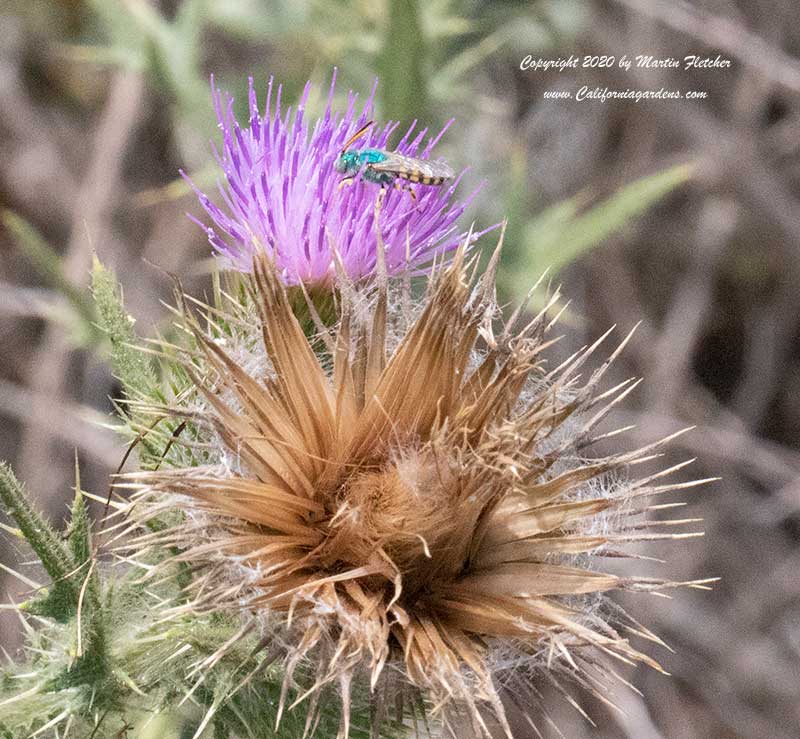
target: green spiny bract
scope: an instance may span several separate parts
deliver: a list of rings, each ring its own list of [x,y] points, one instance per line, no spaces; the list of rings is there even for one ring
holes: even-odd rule
[[[238,640],[212,667],[205,662],[241,629],[240,619],[221,615],[164,617],[166,609],[180,603],[191,576],[186,565],[178,564],[156,584],[141,582],[149,567],[176,552],[156,549],[135,561],[106,562],[112,543],[105,534],[100,560],[92,543],[91,523],[76,468],[75,496],[63,537],[34,508],[7,464],[0,466],[0,499],[52,581],[16,607],[25,627],[25,644],[15,663],[0,668],[0,739],[36,736],[81,739],[118,739],[126,726],[138,732],[148,723],[159,738],[166,729],[162,721],[190,736],[205,724],[203,736],[274,738],[278,703],[284,679],[283,670],[266,659],[269,649],[260,635],[252,634]],[[178,363],[152,363],[141,348],[121,301],[121,292],[113,274],[96,261],[93,284],[100,325],[110,338],[111,362],[129,400],[120,411],[123,432],[130,440],[142,436],[136,449],[143,467],[197,463],[208,454],[201,449],[187,450],[186,443],[171,445],[178,422],[171,419],[152,425],[170,400],[186,392],[191,380]],[[227,294],[215,283],[215,304],[225,305],[228,313],[209,329],[222,341],[235,337],[235,344],[253,344],[252,305],[247,302],[242,285],[231,283]],[[280,737],[300,739],[307,727],[304,711],[289,712],[282,719]],[[354,696],[352,736],[367,738],[368,702],[364,696]],[[336,700],[320,715],[319,736],[335,735],[340,719]],[[182,433],[181,442],[201,440],[206,432],[189,423]],[[167,514],[150,522],[154,531],[175,524]],[[192,336],[176,335],[176,343],[192,343]]]
[[[113,271],[107,268],[95,257],[92,272],[92,293],[94,298],[99,327],[108,339],[108,354],[113,373],[121,383],[126,397],[117,406],[118,414],[124,425],[119,429],[137,446],[140,463],[146,468],[158,465],[161,461],[165,443],[163,438],[169,438],[179,424],[169,419],[143,419],[131,407],[133,403],[164,404],[170,394],[161,381],[150,356],[141,349],[139,340],[133,328],[134,320],[126,311],[123,302],[122,290]],[[177,396],[188,385],[175,376],[168,390]]]
[[[163,618],[163,606],[181,595],[175,577],[146,588],[140,581],[144,570],[131,564],[108,568],[102,577],[91,549],[90,526],[83,497],[78,486],[67,536],[68,547],[61,547],[65,567],[73,567],[75,582],[65,579],[71,586],[58,619],[45,613],[41,597],[19,605],[19,614],[26,626],[23,658],[0,671],[0,737],[21,738],[40,730],[42,736],[106,739],[115,739],[124,725],[141,726],[155,714],[175,712],[175,708],[187,695],[191,697],[177,714],[207,716],[217,736],[272,737],[282,677],[277,667],[267,664],[257,636],[242,640],[211,669],[196,668],[239,630],[239,620],[220,616]],[[61,540],[27,501],[21,486],[3,465],[3,491],[13,490],[14,507],[4,501],[22,530],[36,533],[32,540],[47,557]],[[300,714],[290,715],[283,725],[284,737],[300,737],[305,727]],[[338,725],[338,716],[324,716],[326,732]]]
[[[174,581],[146,588],[140,583],[141,569],[114,567],[101,582],[107,660],[101,667],[87,658],[81,663],[75,660],[76,618],[64,624],[44,617],[28,618],[24,658],[0,671],[0,738],[22,739],[50,724],[39,736],[78,739],[116,739],[124,725],[140,731],[150,722],[157,727],[156,716],[172,717],[176,726],[192,727],[189,737],[207,717],[207,737],[275,739],[274,729],[283,673],[277,665],[270,664],[260,636],[253,634],[242,639],[212,668],[204,662],[241,629],[238,619],[215,616],[184,616],[162,621],[164,602],[179,595]],[[300,739],[305,729],[305,713],[292,711],[281,721],[281,738]],[[333,736],[340,721],[336,711],[323,715],[318,735]],[[353,731],[355,739],[367,739],[366,729]]]
[[[21,483],[17,480],[9,466],[0,462],[0,500],[5,510],[16,522],[22,534],[36,554],[43,568],[53,582],[50,588],[40,591],[29,607],[32,613],[48,616],[62,623],[74,615],[78,596],[78,585],[70,576],[73,568],[71,556],[57,533],[32,506]]]
[[[26,625],[28,668],[19,676],[17,667],[7,668],[7,674],[17,675],[17,680],[2,691],[12,694],[0,702],[0,718],[6,726],[19,728],[19,721],[39,721],[41,726],[63,714],[63,718],[91,714],[92,705],[98,708],[111,708],[116,700],[117,692],[110,670],[107,646],[105,616],[100,600],[100,584],[95,570],[91,547],[91,528],[76,472],[76,495],[65,544],[55,531],[32,506],[21,485],[7,466],[0,467],[0,497],[8,514],[14,519],[52,582],[48,590],[42,589],[18,609]],[[25,689],[19,689],[26,683],[32,683]]]

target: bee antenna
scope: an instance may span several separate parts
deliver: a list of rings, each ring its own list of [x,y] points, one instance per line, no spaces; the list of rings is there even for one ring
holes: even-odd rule
[[[345,144],[343,148],[341,153],[344,154],[351,145],[358,139],[363,136],[366,132],[375,122],[371,120],[361,127]]]

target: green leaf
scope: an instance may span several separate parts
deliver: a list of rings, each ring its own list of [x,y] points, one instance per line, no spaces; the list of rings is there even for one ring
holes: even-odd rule
[[[78,461],[76,455],[75,466],[75,494],[67,536],[67,540],[76,566],[81,567],[92,558],[91,538],[91,526],[80,483]]]
[[[77,65],[86,64],[101,66],[120,67],[133,70],[143,70],[146,65],[146,59],[144,55],[119,46],[110,46],[91,44],[66,44],[61,47],[62,54],[70,61]]]
[[[481,39],[477,44],[470,45],[456,54],[438,69],[435,75],[435,82],[437,86],[437,90],[445,99],[448,94],[448,87],[459,84],[465,76],[469,74],[491,57],[495,56],[506,43],[508,36],[508,29],[503,27]]]
[[[52,289],[62,294],[67,299],[77,317],[76,326],[78,342],[85,343],[98,337],[94,324],[94,312],[92,302],[86,291],[73,283],[64,274],[61,257],[44,239],[41,235],[30,223],[10,210],[2,210],[2,222],[14,236],[20,249],[46,284]]]
[[[73,579],[77,593],[76,610],[76,646],[74,659],[55,679],[52,687],[56,689],[86,685],[92,686],[97,690],[99,705],[110,706],[117,692],[116,683],[108,681],[111,671],[108,653],[104,611],[100,594],[101,585],[91,542],[91,524],[81,487],[78,460],[76,454],[75,465],[75,495],[66,539],[74,562]]]
[[[382,50],[378,65],[384,106],[385,117],[408,124],[413,119],[428,120],[428,104],[424,68],[428,53],[426,40],[421,23],[418,0],[389,0],[389,16]]]
[[[157,204],[179,200],[192,193],[192,188],[183,177],[177,177],[167,184],[156,188],[152,188],[140,191],[134,196],[134,206],[139,207],[148,207]],[[217,163],[209,163],[200,169],[190,173],[191,180],[201,190],[213,187],[219,177],[219,169]]]
[[[133,329],[134,320],[124,309],[122,290],[113,271],[105,267],[95,255],[93,259],[92,276],[92,291],[97,312],[98,325],[107,336],[110,342],[110,359],[114,374],[122,383],[128,398],[139,398],[162,399],[155,370],[146,355],[138,348],[139,340]]]
[[[175,103],[176,124],[184,129],[178,137],[180,143],[187,136],[211,132],[213,124],[209,111],[207,82],[200,72],[203,32],[208,22],[207,0],[187,0],[179,4],[175,19],[172,23],[155,6],[143,0],[90,0],[94,11],[100,20],[114,55],[125,60],[128,65],[144,69],[171,95]]]
[[[131,13],[127,3],[120,0],[89,0],[88,4],[101,23],[105,34],[108,38],[114,56],[118,58],[120,62],[129,68],[140,69],[147,61],[147,37],[139,25],[131,22]]]
[[[122,290],[113,271],[105,267],[95,255],[93,260],[92,279],[92,290],[97,310],[99,327],[108,337],[110,346],[109,357],[113,373],[121,382],[128,399],[158,405],[166,404],[166,398],[161,388],[156,370],[149,356],[139,348],[140,341],[134,330],[134,319],[125,311]],[[140,463],[145,466],[160,463],[172,431],[179,425],[179,421],[169,420],[160,423],[156,417],[138,413],[134,407],[120,402],[117,406],[117,412],[123,420],[134,445],[138,446]]]
[[[548,268],[553,275],[597,246],[674,189],[688,180],[692,172],[691,165],[681,164],[656,174],[635,181],[625,186],[608,199],[581,213],[582,198],[578,197],[556,204],[541,213],[527,224],[523,231],[518,269],[511,281],[511,287],[515,294],[525,294],[531,275],[539,275]]]
[[[74,564],[69,552],[56,532],[33,507],[21,483],[17,480],[8,464],[0,462],[0,499],[6,512],[14,519],[26,540],[35,552],[54,584],[43,598],[31,602],[27,610],[48,615],[63,623],[76,611],[78,596],[78,589],[73,578]]]
[[[287,34],[307,31],[309,27],[309,20],[311,0],[279,0],[267,3],[256,0],[227,0],[223,3],[217,2],[209,4],[207,15],[210,23],[226,33],[263,43],[266,41],[277,42]]]

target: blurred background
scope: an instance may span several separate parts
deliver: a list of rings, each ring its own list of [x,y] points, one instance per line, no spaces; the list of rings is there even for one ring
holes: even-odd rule
[[[721,475],[723,480],[689,496],[686,518],[703,517],[706,536],[662,548],[667,564],[637,563],[636,569],[679,580],[721,576],[713,592],[678,591],[670,601],[644,594],[624,598],[624,606],[676,650],[656,653],[671,678],[645,668],[626,674],[643,692],[617,691],[622,713],[589,704],[597,730],[565,703],[553,712],[566,737],[800,737],[800,267],[800,25],[795,1],[649,0],[519,2],[514,0],[367,0],[348,2],[309,0],[5,0],[0,11],[0,451],[54,522],[62,522],[71,493],[76,449],[84,488],[103,496],[125,449],[107,426],[117,388],[106,363],[86,287],[93,251],[118,272],[140,335],[150,336],[164,323],[171,286],[163,270],[180,273],[188,290],[199,293],[207,286],[210,249],[203,232],[184,215],[201,210],[176,173],[182,167],[211,190],[216,178],[209,142],[217,133],[209,96],[209,73],[243,105],[248,74],[262,92],[271,73],[284,84],[284,99],[293,101],[308,78],[322,88],[310,111],[321,111],[333,66],[338,67],[340,104],[349,88],[366,95],[378,75],[377,118],[418,119],[434,128],[454,116],[457,121],[437,150],[457,169],[470,165],[470,182],[487,181],[463,225],[509,221],[500,286],[503,302],[517,302],[546,266],[572,301],[563,326],[565,353],[617,324],[620,335],[641,320],[636,336],[614,369],[618,377],[643,376],[645,381],[612,420],[618,425],[636,424],[627,443],[646,442],[693,424],[697,428],[674,443],[667,462],[698,457],[686,478]],[[551,59],[604,55],[633,59],[639,54],[657,57],[718,56],[732,61],[725,69],[584,68],[546,71],[520,68],[524,57]],[[578,101],[545,97],[546,91],[576,92],[581,88],[706,91],[705,99]],[[19,623],[4,612],[0,640],[11,653],[19,645]],[[0,561],[12,565],[25,557],[2,538]],[[24,587],[10,577],[2,582],[4,592],[21,599]]]

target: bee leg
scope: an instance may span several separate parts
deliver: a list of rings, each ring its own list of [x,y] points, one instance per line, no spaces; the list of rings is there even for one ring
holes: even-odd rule
[[[340,190],[346,185],[351,185],[353,182],[355,178],[353,176],[349,176],[342,179],[339,184],[337,189]]]
[[[408,193],[414,203],[418,200],[416,194],[409,184],[404,184],[399,180],[395,180],[394,186],[396,190],[402,190]]]
[[[376,203],[376,209],[379,210],[382,205],[387,193],[387,189],[385,185],[381,185],[378,197]]]

